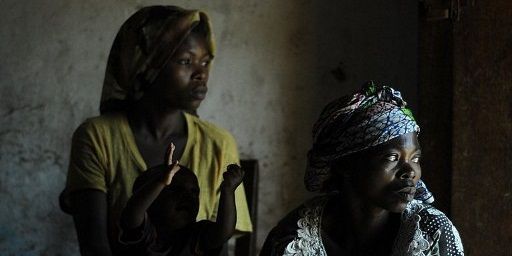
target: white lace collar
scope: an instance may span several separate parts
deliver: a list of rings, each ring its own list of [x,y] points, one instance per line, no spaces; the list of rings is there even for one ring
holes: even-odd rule
[[[406,209],[402,215],[401,225],[393,249],[392,256],[435,256],[439,255],[438,244],[441,230],[435,231],[431,237],[420,229],[420,222],[421,218],[419,212],[424,209],[424,205],[418,201],[414,200],[407,205]],[[295,239],[288,244],[284,251],[283,256],[301,255],[306,256],[327,256],[322,240],[321,233],[321,224],[323,211],[330,196],[326,196],[313,199],[305,203],[303,208],[299,209],[299,218],[297,222],[298,229]],[[439,211],[434,209],[439,214],[443,214]]]

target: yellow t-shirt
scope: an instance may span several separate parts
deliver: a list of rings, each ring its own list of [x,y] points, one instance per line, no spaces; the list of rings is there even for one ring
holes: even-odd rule
[[[105,192],[107,196],[109,211],[109,234],[111,241],[117,241],[118,229],[117,223],[121,212],[132,193],[132,186],[138,175],[148,168],[137,148],[133,134],[124,113],[112,113],[88,119],[78,127],[73,136],[71,153],[65,195],[82,189],[95,189]],[[215,221],[218,206],[219,196],[218,190],[222,179],[222,175],[229,163],[239,163],[239,157],[236,142],[229,132],[199,118],[185,113],[188,131],[188,139],[180,163],[194,171],[198,178],[200,189],[200,205],[197,220],[208,220]],[[243,184],[235,192],[237,215],[236,229],[240,231],[252,231],[252,226],[249,214]]]

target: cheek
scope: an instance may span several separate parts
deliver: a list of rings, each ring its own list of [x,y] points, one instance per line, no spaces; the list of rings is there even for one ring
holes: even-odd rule
[[[165,91],[174,91],[178,90],[182,87],[185,87],[188,83],[190,76],[190,72],[185,68],[172,68],[174,69],[167,70],[163,70],[161,71],[166,73],[161,73],[157,79],[156,78],[155,82],[160,84]]]
[[[387,186],[392,180],[389,176],[383,175],[375,175],[370,178],[367,186],[369,190],[370,191],[374,194],[378,194],[385,190],[386,190]]]
[[[161,209],[161,214],[167,218],[170,216],[174,215],[176,212],[176,204],[175,202],[171,202],[169,203],[165,203],[163,207]]]
[[[417,169],[416,167],[415,170],[415,176],[414,181],[417,182],[420,178],[421,180],[422,175],[422,171],[420,166],[418,165]]]
[[[187,83],[190,79],[191,74],[189,70],[185,68],[180,68],[182,69],[177,69],[173,74],[173,75],[175,82],[180,84]]]
[[[210,67],[208,67],[208,68],[205,72],[205,80],[208,81],[209,77]]]
[[[388,182],[388,176],[384,175],[382,170],[373,170],[369,171],[362,171],[356,175],[356,179],[353,183],[355,187],[355,189],[361,193],[366,195],[373,196],[380,193],[385,186]]]
[[[380,168],[375,170],[367,177],[367,188],[372,195],[377,196],[382,195],[380,194],[385,193],[390,189],[391,183],[392,185],[395,179],[395,173],[392,169]]]

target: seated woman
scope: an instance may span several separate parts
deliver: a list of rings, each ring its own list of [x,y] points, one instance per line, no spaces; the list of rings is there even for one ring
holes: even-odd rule
[[[101,115],[87,120],[77,128],[73,136],[71,153],[66,186],[60,198],[62,208],[73,215],[79,243],[82,255],[118,255],[118,223],[121,212],[132,193],[132,186],[137,176],[164,161],[165,153],[172,140],[176,146],[174,156],[183,165],[194,171],[197,176],[201,190],[197,220],[215,220],[219,201],[219,187],[228,164],[239,163],[236,141],[226,130],[198,118],[194,113],[206,95],[211,61],[216,53],[208,17],[203,11],[187,10],[173,6],[151,6],[142,8],[131,16],[121,27],[114,41],[108,60],[100,106]],[[243,185],[235,191],[237,214],[236,230],[248,232],[252,230]]]
[[[421,181],[421,149],[417,139],[419,128],[399,92],[387,86],[378,86],[371,82],[350,97],[336,100],[327,105],[314,127],[313,145],[308,154],[308,166],[305,177],[305,183],[308,190],[328,193],[309,200],[286,216],[269,234],[262,249],[261,255],[442,255],[463,255],[462,245],[458,232],[447,217],[428,203],[432,201],[432,197]]]

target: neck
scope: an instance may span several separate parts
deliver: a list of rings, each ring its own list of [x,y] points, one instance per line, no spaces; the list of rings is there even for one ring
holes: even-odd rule
[[[384,209],[369,204],[349,191],[343,191],[338,197],[333,207],[333,212],[334,216],[345,216],[339,219],[342,223],[338,224],[345,227],[344,232],[345,234],[340,236],[351,241],[350,243],[357,248],[364,247],[371,245],[387,236],[389,232],[390,212]]]
[[[186,132],[186,121],[182,113],[182,110],[175,108],[161,106],[148,100],[142,99],[129,111],[129,118],[131,123],[135,129],[148,135],[158,140],[169,137],[172,134],[178,134]]]
[[[387,223],[388,223],[390,212],[384,209],[370,205],[362,200],[358,198],[352,197],[347,197],[346,202],[346,209],[349,209],[349,219],[354,231],[355,235],[363,240],[370,239],[375,236],[376,236],[384,230]]]

